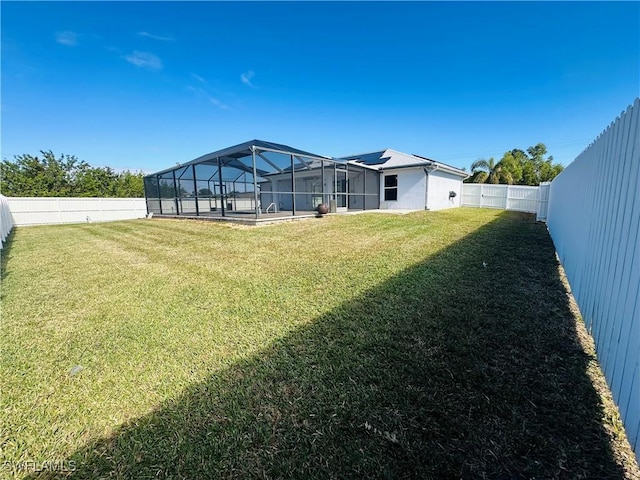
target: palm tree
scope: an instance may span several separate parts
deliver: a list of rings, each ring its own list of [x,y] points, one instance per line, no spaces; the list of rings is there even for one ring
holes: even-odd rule
[[[487,159],[479,159],[471,165],[472,175],[472,181],[475,183],[486,183],[497,184],[502,183],[513,184],[513,180],[512,176],[508,170],[504,168],[501,161],[495,162],[494,158]]]

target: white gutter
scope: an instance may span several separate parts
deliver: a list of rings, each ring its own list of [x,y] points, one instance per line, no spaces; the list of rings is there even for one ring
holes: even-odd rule
[[[436,164],[431,164],[431,169],[425,166],[423,169],[426,175],[425,184],[425,210],[429,210],[428,205],[428,192],[429,174],[430,172],[434,172],[438,170],[440,165]]]

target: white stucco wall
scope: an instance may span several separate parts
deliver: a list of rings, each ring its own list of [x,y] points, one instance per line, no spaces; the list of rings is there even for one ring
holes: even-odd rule
[[[438,210],[450,208],[459,207],[461,203],[462,191],[462,177],[442,171],[430,172],[427,194],[427,209],[432,210]],[[450,200],[449,195],[450,190],[456,192],[456,197]]]
[[[384,171],[380,178],[380,209],[403,209],[420,210],[425,208],[425,202],[426,176],[422,167],[410,168]],[[385,201],[384,190],[384,177],[388,175],[398,175],[398,197],[397,201]]]
[[[429,210],[438,210],[459,207],[461,203],[462,185],[462,177],[443,171],[431,172],[428,177],[428,190],[427,186],[427,175],[422,167],[410,168],[384,171],[380,178],[380,209],[401,209],[420,210],[425,209],[425,198],[426,206]],[[384,201],[384,179],[385,175],[398,175],[398,201]],[[450,190],[456,192],[456,197],[450,200],[449,195]]]

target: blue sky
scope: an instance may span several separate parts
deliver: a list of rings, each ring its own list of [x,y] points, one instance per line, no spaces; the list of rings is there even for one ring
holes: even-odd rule
[[[426,156],[463,168],[481,157],[500,157],[504,151],[544,142],[556,160],[567,165],[640,94],[640,2],[605,3],[509,2],[310,3],[122,2],[5,2],[1,3],[2,159],[45,150],[74,155],[92,165],[155,171],[252,138],[282,143],[323,155],[338,156],[388,148]]]

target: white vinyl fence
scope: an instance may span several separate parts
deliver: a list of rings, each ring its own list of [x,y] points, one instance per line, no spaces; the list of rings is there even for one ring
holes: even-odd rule
[[[147,212],[144,198],[103,198],[29,197],[6,197],[14,225],[18,226],[31,225],[71,223],[110,221],[143,218]]]
[[[4,244],[13,227],[13,220],[9,209],[9,205],[6,197],[0,195],[0,249]]]
[[[634,104],[613,123],[551,183],[548,217],[548,228],[586,325],[594,337],[599,361],[619,409],[631,444],[640,460],[640,201],[640,100],[636,99]]]
[[[549,182],[542,182],[538,188],[538,201],[537,220],[546,222],[547,220],[549,199],[549,195],[551,183]]]
[[[503,209],[516,211],[536,213],[539,221],[546,219],[546,210],[547,200],[546,191],[541,194],[540,189],[549,189],[544,183],[541,187],[535,186],[501,185],[487,184],[464,183],[462,190],[462,197],[461,202],[462,206]]]

